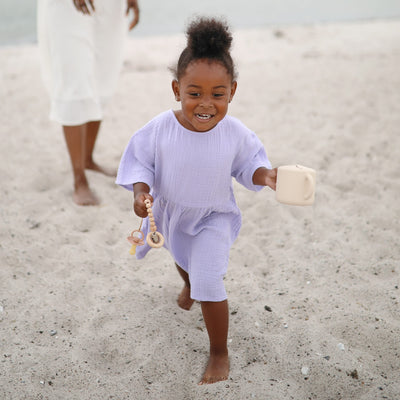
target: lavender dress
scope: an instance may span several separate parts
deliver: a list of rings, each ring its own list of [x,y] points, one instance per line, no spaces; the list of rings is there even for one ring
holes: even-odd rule
[[[191,285],[191,298],[200,301],[223,301],[227,297],[223,282],[223,278],[226,273],[230,248],[237,236],[241,226],[241,215],[234,198],[232,183],[232,176],[248,189],[258,191],[264,187],[252,184],[252,177],[255,170],[261,166],[272,168],[260,139],[237,119],[227,116],[208,132],[196,132],[188,130],[181,125],[176,118],[173,111],[169,110],[159,115],[134,134],[128,144],[121,160],[116,183],[132,191],[134,183],[143,182],[148,185],[154,198],[153,211],[157,229],[165,238],[165,246],[170,252],[178,265],[189,274]],[[146,244],[137,248],[137,258],[142,259],[151,248]],[[144,219],[143,230],[146,236],[148,230],[148,219]]]

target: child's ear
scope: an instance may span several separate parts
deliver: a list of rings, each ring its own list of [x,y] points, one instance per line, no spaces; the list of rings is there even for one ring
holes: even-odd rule
[[[173,90],[176,101],[180,101],[180,95],[179,84],[177,80],[175,78],[172,82],[172,90]]]
[[[231,102],[233,98],[237,88],[237,81],[233,81],[232,83],[230,96],[229,100],[229,104]]]

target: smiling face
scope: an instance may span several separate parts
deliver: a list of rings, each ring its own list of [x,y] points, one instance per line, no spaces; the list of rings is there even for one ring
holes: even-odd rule
[[[228,73],[225,67],[220,63],[207,60],[198,60],[189,64],[184,75],[178,80],[172,81],[172,86],[176,100],[181,102],[181,110],[176,111],[175,114],[179,122],[186,128],[193,131],[205,132],[215,127],[225,116],[227,112],[229,103],[232,99],[236,90],[237,84]]]

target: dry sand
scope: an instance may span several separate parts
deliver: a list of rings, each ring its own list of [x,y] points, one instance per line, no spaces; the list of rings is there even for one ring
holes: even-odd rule
[[[231,372],[229,380],[214,385],[198,386],[207,358],[208,340],[198,303],[187,313],[175,305],[182,284],[166,249],[153,250],[140,262],[130,256],[126,236],[140,223],[131,210],[131,194],[115,185],[113,179],[90,173],[91,185],[102,200],[101,207],[78,207],[71,201],[72,175],[60,127],[48,119],[48,98],[40,78],[37,46],[4,47],[0,49],[1,150],[0,315],[0,400],[43,399],[65,400],[148,399],[184,400],[201,399],[235,400],[256,399],[269,400],[293,399],[350,400],[400,399],[400,316],[399,312],[400,228],[400,20],[298,27],[235,32],[234,52],[240,74],[238,90],[229,112],[259,134],[274,166],[298,163],[317,169],[317,196],[313,207],[295,207],[278,204],[271,189],[254,194],[235,183],[236,198],[243,213],[243,229],[232,249],[226,283],[231,311],[229,338]],[[131,134],[159,112],[175,106],[170,86],[171,76],[167,68],[176,59],[184,42],[184,35],[164,37],[130,38],[116,96],[107,110],[96,151],[97,159],[115,168]]]

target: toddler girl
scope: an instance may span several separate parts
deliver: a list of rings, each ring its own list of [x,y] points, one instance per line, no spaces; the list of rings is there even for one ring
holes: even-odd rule
[[[116,183],[134,192],[134,211],[140,217],[146,217],[147,213],[144,201],[150,199],[157,228],[165,237],[165,246],[173,257],[185,285],[177,301],[181,308],[189,310],[195,300],[200,302],[210,342],[209,360],[200,384],[212,383],[228,379],[229,363],[227,345],[228,323],[228,305],[223,280],[227,267],[230,248],[237,236],[241,226],[241,215],[235,201],[232,186],[232,177],[250,190],[259,191],[266,185],[275,190],[277,172],[271,166],[262,144],[255,134],[235,118],[226,115],[237,86],[235,67],[230,54],[232,36],[225,23],[211,18],[200,18],[190,24],[187,31],[187,46],[181,54],[176,67],[172,87],[176,100],[181,103],[181,108],[175,111],[169,110],[157,116],[133,135],[122,157]],[[137,249],[137,258],[142,259],[151,248],[147,244]],[[146,237],[150,225],[146,218],[143,228]]]

